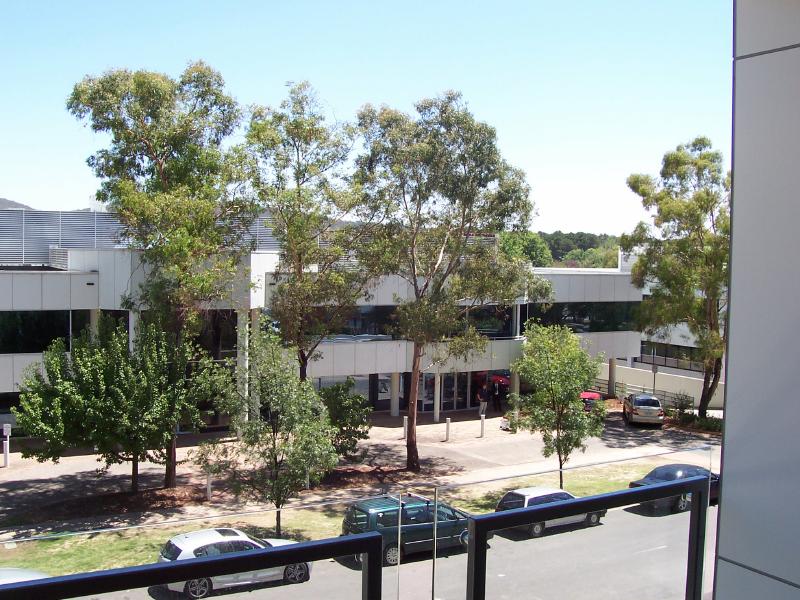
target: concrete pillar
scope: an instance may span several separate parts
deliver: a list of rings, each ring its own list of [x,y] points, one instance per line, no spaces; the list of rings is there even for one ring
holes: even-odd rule
[[[259,330],[261,313],[260,309],[256,308],[249,311],[249,336],[257,334]],[[249,414],[258,414],[260,410],[260,405],[257,390],[249,388],[249,382],[247,391],[249,398]],[[247,367],[248,381],[249,379],[249,353],[248,351]],[[248,337],[248,344],[251,338],[251,337]]]
[[[520,379],[518,374],[514,372],[511,373],[510,389],[510,393],[519,394],[520,388]]]
[[[440,419],[441,391],[441,375],[438,373],[434,373],[434,388],[433,411],[433,420],[438,423]]]
[[[472,373],[467,371],[467,390],[466,395],[467,393],[466,405],[468,408],[472,406],[472,393],[471,389]]]
[[[129,343],[129,351],[132,353],[134,349],[134,343],[137,333],[139,317],[139,313],[133,310],[128,310],[128,321]]]
[[[615,395],[616,377],[616,358],[610,358],[608,362],[608,389],[607,391],[609,395],[613,396]]]
[[[247,405],[249,410],[249,330],[250,326],[249,311],[245,309],[241,309],[237,311],[237,354],[236,361],[237,381],[238,391],[242,398],[248,399]],[[245,418],[249,418],[249,413]]]
[[[521,335],[520,327],[521,329],[520,316],[520,305],[517,303],[513,305],[512,314],[512,322],[511,335],[513,338]]]
[[[400,373],[391,373],[390,380],[390,416],[399,416],[400,406]]]
[[[89,314],[89,330],[92,336],[98,334],[100,315],[100,309],[90,309]]]

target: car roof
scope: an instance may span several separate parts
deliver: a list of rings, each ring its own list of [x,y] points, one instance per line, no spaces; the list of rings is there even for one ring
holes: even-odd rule
[[[354,503],[354,507],[365,512],[378,512],[391,509],[396,509],[398,505],[398,497],[388,496],[370,498]],[[424,506],[433,502],[427,498],[410,497],[403,500],[402,505],[406,507]]]
[[[652,394],[644,393],[634,394],[634,399],[653,399],[658,400],[660,399],[656,396]]]
[[[529,498],[532,497],[539,497],[541,496],[564,492],[572,496],[570,493],[558,488],[542,487],[533,486],[535,487],[530,487],[512,490],[513,492]]]
[[[248,536],[239,530],[231,528],[216,528],[214,529],[204,529],[177,535],[170,539],[171,542],[183,550],[190,550],[208,544],[231,539],[249,539]]]
[[[650,473],[656,470],[661,469],[668,469],[672,471],[684,471],[690,469],[698,469],[704,471],[710,471],[706,468],[701,466],[689,464],[679,463],[674,463],[672,464],[660,465],[651,470]]]

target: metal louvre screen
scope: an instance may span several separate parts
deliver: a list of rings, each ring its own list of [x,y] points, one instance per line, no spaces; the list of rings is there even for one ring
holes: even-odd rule
[[[114,213],[83,211],[46,211],[3,209],[0,213],[0,265],[49,265],[51,248],[78,249],[112,249],[129,245],[122,237],[122,225]],[[266,222],[268,216],[262,215],[250,228],[243,241],[252,245],[258,250],[278,250],[279,246]]]

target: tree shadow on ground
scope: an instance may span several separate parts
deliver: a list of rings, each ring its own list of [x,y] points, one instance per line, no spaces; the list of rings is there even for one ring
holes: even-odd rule
[[[643,424],[626,424],[622,418],[621,413],[609,413],[606,419],[604,429],[600,439],[608,448],[623,449],[634,448],[645,445],[657,445],[671,449],[679,450],[704,445],[719,445],[719,438],[700,433],[691,433],[686,431],[668,428],[662,429],[655,425]]]

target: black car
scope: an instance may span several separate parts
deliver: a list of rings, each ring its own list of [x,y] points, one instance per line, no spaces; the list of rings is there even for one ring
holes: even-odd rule
[[[688,464],[668,464],[656,468],[649,472],[644,478],[629,483],[629,488],[633,488],[679,480],[691,477],[702,476],[710,478],[710,504],[717,504],[719,496],[719,475],[704,468]],[[676,497],[666,498],[648,503],[653,508],[660,504],[665,504],[674,512],[681,512],[687,510],[691,503],[691,494],[684,494]]]

